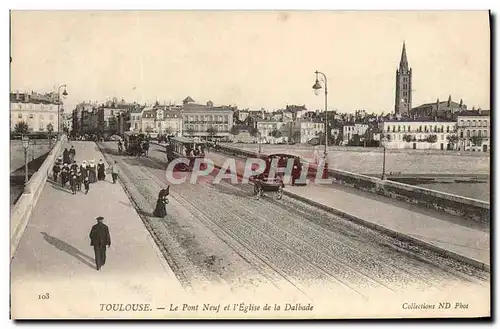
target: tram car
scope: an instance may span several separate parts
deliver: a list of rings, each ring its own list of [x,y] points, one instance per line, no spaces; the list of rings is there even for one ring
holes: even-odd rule
[[[188,159],[188,164],[180,163],[175,166],[175,170],[186,171],[191,171],[193,170],[196,159],[202,159],[205,157],[206,141],[198,141],[191,138],[181,137],[170,137],[167,142],[166,151],[167,160],[170,164],[170,162],[177,158],[184,158]],[[202,163],[199,169],[203,170],[206,169],[206,164]]]
[[[126,152],[131,155],[139,155],[143,153],[142,144],[142,142],[147,139],[146,138],[145,134],[128,131],[124,133],[124,144]]]

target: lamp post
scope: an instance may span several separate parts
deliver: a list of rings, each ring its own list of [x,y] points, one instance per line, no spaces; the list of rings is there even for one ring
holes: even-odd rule
[[[29,137],[27,136],[23,136],[22,139],[22,145],[24,149],[25,165],[25,187],[27,184],[29,179],[28,176],[28,155],[29,141]]]
[[[322,88],[322,86],[318,77],[320,75],[322,76],[322,80],[324,84],[325,106],[325,143],[324,154],[325,166],[326,164],[327,155],[328,135],[327,111],[328,105],[328,99],[327,78],[325,74],[321,72],[317,71],[315,71],[316,76],[316,80],[313,86],[312,87],[314,91],[315,95],[319,95]]]
[[[61,106],[60,108],[61,103],[61,88],[65,87],[64,88],[64,90],[62,94],[63,96],[67,96],[68,94],[66,88],[67,88],[66,84],[63,84],[58,87],[58,109],[57,113],[58,131],[58,136],[61,136],[61,123],[60,125],[61,117],[60,119],[61,113],[60,114]]]
[[[387,140],[385,136],[383,136],[381,140],[381,145],[383,148],[383,163],[382,178],[380,179],[385,180],[386,180],[386,175],[385,171],[386,167],[386,146]]]
[[[262,150],[261,147],[261,135],[260,131],[257,132],[258,144],[258,153],[260,154]]]

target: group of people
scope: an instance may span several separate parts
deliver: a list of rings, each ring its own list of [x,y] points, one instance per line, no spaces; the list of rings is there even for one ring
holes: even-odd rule
[[[66,147],[62,155],[57,159],[53,167],[53,178],[55,182],[60,181],[62,187],[65,188],[68,184],[73,194],[75,195],[77,191],[81,191],[83,183],[85,194],[88,194],[90,188],[90,184],[105,180],[106,178],[106,170],[105,165],[102,159],[100,159],[96,166],[94,159],[88,162],[85,159],[79,166],[75,160],[76,152],[72,145],[69,151]],[[119,171],[116,160],[109,169],[112,175],[113,183],[116,183]]]

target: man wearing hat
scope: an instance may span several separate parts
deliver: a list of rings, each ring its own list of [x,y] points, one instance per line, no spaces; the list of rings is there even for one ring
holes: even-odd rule
[[[92,228],[89,235],[91,242],[91,246],[94,246],[95,255],[96,269],[99,270],[105,264],[106,258],[106,246],[110,247],[111,243],[110,235],[108,226],[103,223],[103,217],[100,216],[96,218],[98,222]]]

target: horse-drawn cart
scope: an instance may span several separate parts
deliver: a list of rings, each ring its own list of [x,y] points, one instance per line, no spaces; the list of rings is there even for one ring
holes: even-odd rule
[[[270,192],[275,193],[275,197],[279,200],[283,198],[283,191],[284,185],[283,181],[279,178],[259,177],[251,179],[253,183],[254,187],[254,194],[256,197],[256,199],[260,199],[261,196],[263,196],[264,192]]]

